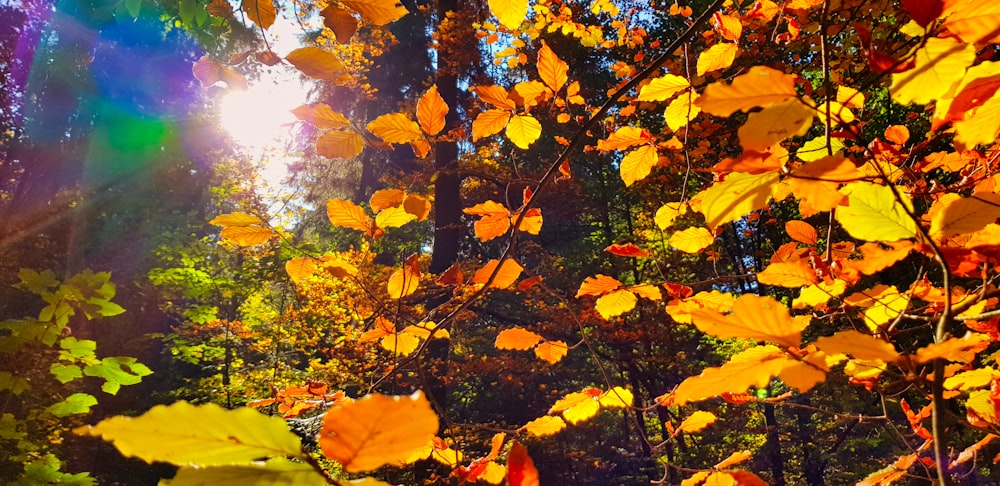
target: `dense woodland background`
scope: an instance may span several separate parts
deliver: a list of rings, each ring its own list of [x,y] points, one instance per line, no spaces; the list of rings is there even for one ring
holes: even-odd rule
[[[154,455],[122,458],[114,446],[77,427],[179,401],[253,409],[286,419],[309,453],[298,458],[313,481],[342,484],[361,471],[390,484],[533,484],[593,484],[999,484],[993,433],[1000,434],[997,294],[997,133],[1000,129],[1000,7],[986,0],[455,1],[320,1],[0,0],[0,482],[12,484],[155,484],[189,463]],[[325,412],[367,395],[409,395],[419,389],[439,421],[422,457],[384,458],[385,467],[361,468],[324,449],[328,430],[317,436]],[[309,99],[283,133],[285,144],[265,153],[237,144],[220,120],[224,97],[288,71],[301,76]],[[275,14],[294,29],[296,53],[279,52]],[[288,164],[280,186],[261,175],[269,165]]]

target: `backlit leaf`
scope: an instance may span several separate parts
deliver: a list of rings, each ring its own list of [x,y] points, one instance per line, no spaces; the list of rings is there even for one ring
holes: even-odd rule
[[[703,227],[691,227],[675,233],[671,236],[669,241],[670,245],[680,251],[687,253],[696,253],[713,244],[715,240],[714,235],[707,229]]]
[[[648,176],[652,169],[657,163],[659,159],[656,147],[649,145],[643,145],[625,155],[620,164],[620,173],[626,187],[630,186],[635,182],[643,179]]]
[[[739,297],[733,305],[731,314],[725,314],[709,309],[691,309],[694,325],[701,331],[716,337],[762,340],[772,342],[787,347],[799,347],[804,323],[791,317],[786,306],[770,297],[764,297],[751,294],[746,294]]]
[[[322,130],[345,128],[350,126],[350,121],[343,115],[333,110],[329,105],[322,103],[318,103],[314,105],[302,105],[292,110],[292,112],[298,119],[310,124]]]
[[[324,26],[333,31],[338,42],[342,44],[348,44],[358,28],[358,22],[350,10],[341,7],[335,4],[331,4],[319,12],[323,19]]]
[[[376,25],[381,26],[395,21],[401,18],[409,12],[398,0],[340,0],[344,5],[360,14],[362,18]]]
[[[506,89],[501,86],[495,85],[488,85],[484,86],[477,86],[474,91],[480,99],[492,105],[496,108],[507,111],[514,110],[517,106],[515,102],[511,100]]]
[[[261,226],[231,226],[223,229],[220,233],[220,237],[241,246],[254,246],[266,243],[278,235],[274,231],[267,227]]]
[[[661,230],[665,230],[671,227],[676,219],[680,216],[686,213],[687,205],[682,203],[666,203],[658,209],[655,215],[654,220],[657,225]]]
[[[997,28],[997,21],[1000,16],[1000,4],[990,0],[972,0],[967,2],[952,2],[957,8],[948,15],[941,27],[954,34],[967,43],[972,44],[1000,43],[1000,33]]]
[[[391,334],[383,337],[380,341],[380,347],[396,355],[403,356],[407,356],[414,352],[419,347],[420,341],[417,337],[407,333],[400,332]]]
[[[834,138],[830,139],[830,147],[828,151],[825,136],[818,136],[808,141],[802,145],[796,153],[796,156],[800,159],[807,162],[814,162],[829,156],[829,154],[836,154],[845,147],[844,143],[838,139]],[[856,170],[852,162],[851,168]],[[835,179],[843,181],[845,179]]]
[[[509,258],[504,261],[491,284],[489,288],[505,289],[514,283],[520,275],[523,270],[522,266],[512,259]],[[481,284],[485,284],[489,278],[496,269],[498,264],[498,260],[492,259],[475,273],[471,283]]]
[[[599,314],[606,320],[632,310],[635,306],[638,300],[634,293],[627,290],[621,289],[609,293],[600,297],[596,302],[595,307]]]
[[[381,115],[366,126],[367,130],[387,143],[394,144],[398,144],[407,143],[422,137],[422,133],[419,125],[415,122],[406,113],[391,113],[389,114]]]
[[[562,341],[544,341],[537,346],[534,351],[536,357],[551,364],[554,364],[560,361],[568,352],[568,345]]]
[[[326,478],[309,464],[302,462],[294,462],[284,458],[275,458],[264,462],[257,462],[235,465],[221,465],[210,467],[181,467],[173,478],[161,480],[159,484],[166,486],[264,486],[285,485],[322,486],[328,484]]]
[[[916,235],[916,224],[906,211],[905,207],[897,201],[893,191],[890,187],[864,182],[855,182],[845,186],[840,192],[848,197],[847,205],[838,207],[835,217],[849,234],[856,238],[869,241],[893,241],[911,238]],[[907,207],[913,207],[904,194],[900,194]]]
[[[522,427],[528,434],[537,437],[541,437],[553,435],[564,429],[566,424],[562,417],[545,415],[529,422]]]
[[[616,279],[602,274],[599,274],[593,277],[587,277],[581,285],[576,295],[576,298],[587,295],[599,296],[616,289],[622,286],[621,282]]]
[[[753,456],[749,451],[738,451],[733,453],[725,459],[714,466],[715,469],[724,469],[743,462]]]
[[[811,285],[817,283],[817,278],[816,271],[806,263],[802,261],[795,261],[793,262],[774,262],[770,264],[762,271],[757,274],[757,279],[760,284],[769,285],[791,288],[799,288]]]
[[[500,23],[509,29],[513,30],[517,30],[526,17],[528,9],[528,0],[489,0],[488,5],[491,12],[499,19]]]
[[[220,215],[212,219],[209,223],[213,225],[228,227],[241,227],[264,224],[263,222],[259,217],[244,213],[230,213]]]
[[[387,291],[390,297],[394,299],[399,299],[412,294],[419,288],[419,274],[414,274],[408,265],[403,268],[398,269],[391,275],[387,283]]]
[[[957,389],[962,391],[989,386],[993,380],[1000,377],[1000,371],[990,367],[985,367],[959,373],[944,380],[944,389],[954,390]]]
[[[933,206],[929,213],[933,214],[929,232],[933,238],[946,238],[956,235],[961,235],[973,233],[996,221],[1000,216],[1000,195],[992,193],[979,193],[966,198],[941,199],[945,202],[942,207],[936,210]]]
[[[515,328],[506,329],[500,332],[495,341],[495,348],[500,349],[525,350],[534,348],[537,344],[543,340],[542,336],[520,327],[513,327]]]
[[[672,131],[676,131],[685,126],[701,112],[701,109],[696,102],[700,95],[694,91],[690,91],[677,97],[669,104],[664,113],[665,121]]]
[[[799,297],[793,300],[793,309],[803,309],[815,307],[828,302],[830,298],[842,295],[846,289],[846,281],[839,279],[835,279],[831,285],[821,281],[813,285],[803,287]]]
[[[736,55],[739,51],[739,47],[734,43],[724,42],[720,42],[703,51],[698,57],[697,66],[697,75],[702,76],[710,72],[728,68],[732,64],[735,59]]]
[[[303,74],[316,79],[322,79],[330,81],[338,81],[347,68],[336,55],[315,46],[307,46],[295,50],[290,53],[284,58]]]
[[[629,242],[628,244],[613,244],[605,248],[604,251],[620,256],[629,257],[645,258],[649,256],[649,253],[638,246]]]
[[[321,156],[332,159],[349,159],[354,157],[361,153],[364,147],[364,140],[361,135],[354,131],[349,129],[343,130],[331,130],[320,137],[316,142],[316,152]]]
[[[734,221],[748,214],[752,211],[760,209],[770,200],[774,188],[779,180],[779,174],[775,172],[767,172],[759,174],[737,173],[729,174],[725,180],[716,183],[702,192],[702,212],[705,216],[709,229],[713,229],[722,224]]]
[[[416,195],[407,195],[403,203],[403,207],[405,211],[415,216],[419,222],[427,219],[431,208],[431,203],[424,197]]]
[[[503,204],[489,200],[471,207],[463,209],[464,213],[481,217],[474,224],[474,230],[477,237],[482,241],[487,241],[505,234],[510,227],[511,222],[508,210]]]
[[[420,99],[417,104],[416,115],[422,129],[429,135],[436,135],[444,129],[446,120],[446,116],[449,111],[449,107],[441,96],[436,85],[433,85]]]
[[[818,240],[818,235],[816,229],[810,224],[804,221],[798,220],[790,220],[785,223],[785,229],[789,236],[794,240],[807,245],[815,245]]]
[[[268,457],[305,457],[298,437],[288,430],[287,424],[280,418],[267,416],[248,408],[228,410],[211,403],[197,406],[183,401],[168,405],[157,405],[139,417],[116,416],[102,421],[96,425],[78,428],[74,432],[99,437],[111,442],[127,457],[137,457],[147,462],[165,462],[177,465],[189,465],[208,466],[246,464]]]
[[[522,149],[526,149],[535,141],[540,137],[542,128],[540,123],[533,116],[527,115],[513,115],[507,124],[506,129],[506,135],[515,145]]]
[[[643,86],[640,90],[638,97],[638,101],[664,101],[672,97],[679,92],[690,87],[690,83],[683,77],[671,74],[668,74],[663,76],[651,79],[649,83]]]
[[[375,218],[375,224],[380,228],[393,228],[400,227],[416,219],[416,216],[408,212],[402,207],[393,207],[384,210],[378,213]]]
[[[899,73],[892,74],[892,85],[890,89],[893,100],[901,104],[916,103],[925,104],[940,98],[961,80],[967,67],[971,65],[975,58],[976,48],[972,45],[964,44],[952,38],[931,37],[927,39],[925,45],[916,51],[915,68]]]
[[[511,113],[503,110],[491,109],[479,113],[476,117],[472,125],[473,143],[483,138],[497,134],[506,127],[511,118]]]
[[[389,208],[400,206],[404,200],[405,194],[402,190],[396,189],[382,189],[374,192],[369,200],[369,204],[372,210],[376,212],[382,211]]]
[[[97,399],[92,395],[85,393],[74,393],[61,401],[53,404],[46,408],[45,411],[59,418],[77,414],[85,414],[90,412],[92,407],[98,404]]]
[[[847,354],[855,358],[865,360],[881,360],[887,362],[895,361],[900,356],[892,344],[868,334],[864,334],[854,330],[843,330],[831,336],[821,337],[815,341],[815,346],[830,355]]]
[[[366,232],[371,228],[372,221],[363,208],[352,202],[347,200],[335,199],[327,200],[327,212],[329,220],[333,226],[342,227],[356,230]]]
[[[598,150],[605,151],[623,150],[637,145],[649,143],[653,138],[649,132],[641,128],[626,126],[618,129],[605,139],[598,141],[597,146]]]
[[[546,85],[554,92],[558,93],[568,80],[568,65],[555,54],[543,39],[538,55],[537,66],[539,76]]]
[[[682,422],[677,428],[678,432],[693,433],[698,432],[704,429],[718,420],[714,413],[706,411],[695,411]]]
[[[919,349],[913,357],[914,361],[918,364],[926,363],[935,359],[943,359],[954,362],[967,363],[971,361],[975,354],[989,346],[990,339],[988,335],[984,334],[968,332],[964,337],[951,337],[940,343],[934,343]]]
[[[243,0],[241,7],[247,18],[255,23],[266,31],[275,22],[276,16],[276,10],[272,0]]]
[[[700,375],[687,378],[677,388],[674,393],[674,403],[681,406],[690,402],[702,400],[721,395],[727,392],[739,393],[744,392],[751,386],[760,388],[768,385],[772,377],[777,376],[787,364],[787,358],[781,350],[771,344],[748,349],[735,355],[721,367],[706,368]]]
[[[812,125],[815,114],[814,110],[795,99],[791,99],[769,106],[758,112],[752,113],[747,117],[747,121],[739,128],[738,133],[741,146],[747,151],[766,152],[772,145],[792,137],[805,135]]]
[[[340,463],[346,471],[353,473],[369,471],[387,464],[396,464],[405,461],[411,453],[433,439],[438,430],[438,418],[425,398],[419,391],[409,396],[391,396],[376,394],[368,395],[358,400],[341,404],[330,409],[325,415],[319,437],[319,443],[325,456]]]
[[[285,269],[294,283],[298,283],[314,274],[317,267],[316,260],[310,257],[298,257],[290,260],[285,263]]]
[[[600,409],[599,403],[591,397],[589,397],[562,411],[563,418],[568,422],[575,425],[588,420],[596,416]]]
[[[508,454],[507,465],[507,486],[539,486],[539,477],[538,472],[530,456],[528,455],[527,448],[515,440]]]
[[[601,406],[601,407],[613,409],[627,408],[633,406],[634,402],[634,394],[629,390],[619,386],[617,386],[605,392],[598,398],[598,402]]]
[[[754,66],[746,73],[736,77],[731,84],[720,81],[706,86],[702,95],[697,101],[702,110],[710,114],[722,117],[727,117],[736,111],[745,111],[756,107],[767,106],[784,101],[796,96],[795,84],[796,76],[784,73],[765,66]]]

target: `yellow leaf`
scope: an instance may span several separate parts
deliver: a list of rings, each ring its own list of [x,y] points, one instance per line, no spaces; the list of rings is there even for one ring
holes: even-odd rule
[[[396,464],[405,461],[411,453],[433,439],[438,429],[438,418],[423,395],[419,391],[409,396],[390,396],[375,394],[331,408],[325,415],[319,437],[319,443],[325,456],[340,463],[347,472],[354,473],[369,471],[387,464]]]
[[[511,118],[511,113],[503,110],[491,109],[479,113],[472,123],[473,143],[483,138],[497,134],[506,127]]]
[[[558,93],[568,80],[568,65],[557,56],[551,49],[543,39],[539,52],[537,63],[537,69],[540,77],[545,84],[554,92]]]
[[[411,119],[407,114],[401,113],[393,113],[380,116],[371,122],[366,127],[367,130],[387,143],[394,144],[398,144],[407,143],[422,137],[422,133],[418,124]]]
[[[663,76],[651,79],[649,83],[643,86],[640,90],[638,97],[638,101],[664,101],[670,98],[680,91],[690,87],[690,83],[683,77],[671,74],[668,74]]]
[[[860,109],[864,107],[865,96],[864,94],[853,88],[846,86],[838,86],[837,90],[836,101],[841,104],[850,108]]]
[[[701,109],[696,102],[700,95],[692,90],[687,93],[677,97],[669,104],[664,113],[665,120],[667,124],[673,131],[677,131],[688,124],[688,122],[696,117],[700,114]]]
[[[726,118],[736,111],[745,111],[756,107],[767,106],[787,100],[796,96],[795,84],[796,76],[784,73],[765,66],[754,66],[745,74],[736,77],[730,85],[722,81],[708,85],[701,96],[697,101],[698,106],[707,113]]]
[[[681,486],[696,486],[700,485],[709,477],[711,473],[707,471],[698,471],[692,475],[692,476],[681,481]],[[671,6],[672,9],[678,5],[673,3]]]
[[[390,297],[394,299],[398,299],[413,294],[419,286],[419,274],[415,274],[408,265],[401,269],[397,269],[390,277],[387,283],[387,291]]]
[[[501,485],[507,474],[506,466],[491,461],[486,463],[485,471],[478,477],[490,484],[497,485]]]
[[[417,349],[420,342],[418,338],[410,334],[404,333],[395,333],[383,337],[380,342],[380,346],[385,350],[400,356],[407,356]]]
[[[332,159],[349,159],[361,153],[364,146],[364,140],[357,132],[348,129],[346,130],[331,130],[316,140],[316,152],[321,156]]]
[[[510,217],[507,209],[503,204],[489,200],[471,207],[463,209],[464,214],[480,216],[481,218],[474,223],[474,230],[477,237],[482,241],[487,241],[505,234],[510,226]]]
[[[506,127],[506,135],[516,146],[522,149],[527,149],[532,143],[538,139],[541,134],[542,127],[538,120],[529,115],[513,115],[510,119]]]
[[[669,241],[670,245],[680,251],[687,253],[696,253],[713,244],[715,240],[714,235],[707,229],[703,227],[691,227],[675,233],[671,236]]]
[[[291,111],[298,119],[308,123],[322,130],[345,128],[350,126],[350,121],[343,115],[333,110],[328,104],[318,103],[312,106],[308,105],[302,105]]]
[[[621,150],[652,141],[653,137],[646,130],[636,127],[627,126],[619,128],[606,139],[598,141],[597,146],[598,150],[605,151]]]
[[[333,81],[338,81],[347,69],[337,56],[318,47],[312,46],[308,46],[291,51],[285,58],[290,63],[297,69],[304,74],[312,78]]]
[[[733,453],[724,460],[720,462],[713,467],[716,469],[724,469],[743,462],[753,456],[749,451],[739,451]]]
[[[500,349],[527,350],[536,346],[539,342],[543,340],[542,336],[520,327],[513,327],[515,328],[505,329],[499,333],[495,341],[495,348]]]
[[[315,259],[310,257],[303,257],[299,258],[293,258],[285,263],[285,268],[290,277],[296,284],[313,275],[317,267]]]
[[[699,432],[717,421],[717,417],[713,413],[705,411],[695,411],[683,421],[677,429],[678,432],[692,433]]]
[[[828,154],[836,154],[846,146],[838,138],[831,138],[829,151],[826,145],[826,136],[818,136],[808,141],[801,146],[795,155],[800,159],[807,162],[815,162],[819,160],[831,156]],[[856,167],[851,163],[851,169],[857,172]],[[836,179],[844,182],[848,179]],[[845,160],[842,157],[837,160]]]
[[[363,343],[369,342],[395,334],[396,332],[395,324],[383,317],[379,316],[375,320],[373,329],[365,332],[359,337],[358,342]]]
[[[624,289],[620,289],[602,296],[596,302],[595,307],[599,314],[606,320],[632,310],[635,306],[638,300],[634,293]]]
[[[990,44],[1000,42],[1000,32],[997,32],[997,20],[1000,16],[1000,4],[990,0],[972,0],[967,2],[950,2],[954,7],[942,24],[942,28],[954,34],[968,44]]]
[[[511,30],[517,30],[526,17],[528,9],[528,0],[489,0],[488,5],[490,10],[504,26]]]
[[[249,19],[266,31],[276,21],[276,10],[272,0],[242,0],[241,9]]]
[[[687,205],[682,203],[676,202],[678,203],[667,203],[660,207],[655,214],[654,221],[661,230],[665,230],[671,227],[678,217],[686,213]]]
[[[282,457],[278,457],[263,461],[254,461],[241,464],[231,464],[206,467],[183,465],[179,468],[173,478],[162,480],[160,484],[177,486],[190,485],[200,485],[251,484],[246,480],[250,477],[253,484],[275,484],[303,486],[325,486],[329,484],[326,478],[312,466],[304,462],[296,462]],[[389,486],[388,484],[379,482],[379,484],[368,484],[360,486]],[[349,486],[359,486],[353,484]]]
[[[933,215],[930,227],[930,234],[933,238],[942,239],[957,235],[963,235],[973,233],[980,230],[1000,218],[1000,194],[982,192],[967,198],[947,199],[942,199],[938,201],[945,201],[942,208],[933,208],[939,204],[935,203],[929,211]]]
[[[976,49],[973,45],[965,44],[951,38],[932,37],[927,39],[925,45],[916,51],[914,68],[900,73],[892,74],[892,85],[890,89],[893,100],[903,105],[911,103],[925,104],[943,97],[956,84],[961,80],[966,70],[975,60]]]
[[[653,301],[657,301],[662,299],[662,294],[658,286],[647,284],[641,284],[629,288],[629,290],[638,296]]]
[[[759,283],[766,285],[778,286],[790,288],[800,288],[817,283],[816,271],[803,261],[796,261],[792,262],[776,262],[769,264],[765,270],[757,274],[757,279]]]
[[[829,355],[846,354],[861,360],[881,360],[887,362],[895,361],[900,356],[892,344],[876,337],[853,330],[844,330],[833,335],[819,338],[815,342],[815,346]]]
[[[953,390],[957,389],[962,391],[986,387],[996,378],[1000,378],[1000,372],[991,367],[985,367],[959,373],[944,380],[944,386],[946,389]]]
[[[798,347],[801,343],[801,332],[807,323],[791,317],[786,306],[770,297],[763,297],[751,294],[746,294],[739,297],[733,305],[731,314],[725,315],[712,309],[693,309],[690,313],[693,319],[693,324],[701,331],[719,338],[730,338],[751,339],[769,341],[787,347]]]
[[[393,228],[400,227],[407,223],[416,219],[416,216],[408,212],[402,207],[393,207],[384,210],[378,213],[375,218],[375,224],[380,228]]]
[[[340,0],[344,5],[360,14],[362,18],[376,25],[381,26],[397,20],[401,18],[409,12],[398,0]]]
[[[274,231],[267,227],[259,226],[232,226],[221,229],[220,237],[241,246],[254,246],[266,243],[278,235]]]
[[[450,333],[445,329],[437,329],[437,324],[432,321],[425,321],[414,325],[410,325],[404,328],[401,332],[426,340],[431,338],[438,339],[450,339]]]
[[[542,416],[525,424],[522,428],[530,435],[537,437],[541,437],[553,435],[564,429],[566,425],[565,421],[560,417],[556,416]]]
[[[803,287],[799,297],[793,300],[793,309],[804,309],[816,307],[827,302],[830,298],[842,295],[846,288],[846,281],[839,279],[835,279],[831,285],[821,281],[813,285]]]
[[[576,299],[586,295],[598,296],[614,290],[622,286],[621,282],[611,277],[601,274],[591,277],[587,277],[581,285],[576,295]]]
[[[524,268],[514,260],[509,258],[505,259],[492,283],[490,284],[490,288],[496,288],[501,289],[506,288],[513,284],[520,275]],[[479,284],[485,284],[486,282],[496,269],[499,262],[495,259],[493,259],[476,272],[472,279],[472,283]]]
[[[956,133],[955,142],[956,150],[971,150],[975,145],[992,143],[997,137],[998,132],[1000,132],[1000,94],[995,94],[981,106],[975,109],[967,119],[956,122],[954,128]]]
[[[350,263],[331,256],[325,256],[321,259],[322,265],[333,277],[342,278],[349,276],[353,276],[357,275],[358,271],[357,267]]]
[[[854,182],[843,187],[840,192],[848,197],[847,205],[838,207],[835,216],[837,220],[850,235],[856,238],[868,241],[894,241],[911,238],[916,235],[916,224],[906,211],[906,207],[912,209],[912,205],[904,193],[899,194],[903,200],[903,204],[896,200],[893,190],[889,187],[866,182]]]
[[[209,223],[213,225],[228,227],[243,227],[263,224],[263,221],[259,217],[245,213],[230,213],[220,215],[212,219]]]
[[[625,155],[620,164],[620,173],[626,187],[630,186],[635,182],[643,179],[648,176],[652,169],[657,163],[659,158],[656,147],[649,145],[643,145]]]
[[[697,63],[697,76],[703,76],[709,72],[725,69],[732,65],[739,50],[738,46],[734,43],[722,42],[714,45],[704,51],[699,55]]]
[[[565,357],[568,351],[568,345],[562,341],[544,341],[537,346],[534,351],[536,357],[551,364],[555,364]]]
[[[813,109],[794,99],[768,106],[759,112],[752,113],[748,116],[745,124],[739,128],[738,133],[741,145],[746,151],[764,152],[777,143],[792,137],[805,135],[812,125],[815,113]]]
[[[416,216],[417,220],[420,221],[426,220],[431,208],[431,203],[425,197],[414,195],[408,195],[403,202],[403,207],[405,211]]]
[[[725,180],[715,183],[709,188],[702,192],[702,212],[705,216],[708,227],[713,230],[720,225],[737,220],[751,212],[763,208],[771,198],[773,190],[778,183],[780,177],[777,172],[772,171],[759,174],[739,173],[733,173],[728,175]]]
[[[575,405],[563,411],[562,415],[565,420],[571,424],[576,425],[593,417],[599,412],[600,406],[598,402],[590,397],[581,401]]]
[[[950,338],[940,343],[934,343],[919,349],[913,357],[914,361],[918,364],[926,363],[935,359],[944,359],[949,361],[965,363],[971,362],[978,352],[986,348],[990,342],[989,335],[969,332],[961,338],[955,337]]]
[[[324,26],[333,31],[338,42],[342,44],[348,44],[358,28],[358,22],[350,10],[341,7],[335,4],[331,4],[319,12],[323,19]]]
[[[634,402],[634,394],[629,390],[619,386],[617,386],[605,392],[598,398],[598,402],[602,407],[611,409],[626,408],[631,407]]]
[[[446,120],[446,116],[449,111],[449,107],[439,93],[436,85],[433,85],[418,101],[416,112],[418,120],[422,129],[429,135],[436,135],[444,129]]]
[[[752,386],[760,388],[765,387],[770,383],[771,378],[777,375],[787,364],[787,357],[781,350],[771,344],[748,349],[733,356],[729,362],[720,367],[706,368],[700,375],[687,378],[677,388],[674,393],[674,403],[679,406],[717,396],[727,392],[742,393]]]
[[[738,41],[742,33],[742,24],[740,19],[738,16],[728,15],[724,15],[717,13],[713,15],[713,22],[716,29],[717,29],[724,39],[732,41]]]
[[[519,226],[519,231],[523,231],[535,235],[539,235],[543,223],[543,218],[541,214],[541,209],[533,208],[526,213]],[[511,217],[511,219],[516,219],[520,214],[516,214]]]
[[[369,203],[373,211],[378,212],[390,208],[400,206],[404,200],[405,194],[402,190],[396,189],[382,189],[374,192],[370,198]]]
[[[368,232],[372,224],[371,218],[365,213],[364,209],[350,201],[338,199],[332,199],[327,201],[327,211],[329,220],[333,226],[342,227],[358,230],[364,232]]]

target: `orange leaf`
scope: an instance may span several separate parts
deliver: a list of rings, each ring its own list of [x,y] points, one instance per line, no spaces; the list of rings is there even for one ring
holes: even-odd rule
[[[738,136],[742,147],[747,151],[766,152],[775,144],[792,137],[805,135],[813,123],[815,114],[814,110],[795,99],[791,99],[769,106],[758,112],[752,113],[748,116],[745,124],[738,129]]]
[[[343,130],[331,130],[316,140],[316,152],[321,156],[332,159],[349,159],[361,153],[364,147],[364,139],[356,132],[349,129]]]
[[[297,284],[302,280],[312,276],[317,267],[315,259],[308,257],[302,258],[293,258],[285,263],[285,268],[293,282]]]
[[[653,138],[651,134],[644,129],[633,127],[622,127],[613,132],[607,139],[599,140],[597,146],[598,150],[605,151],[621,150],[650,142]]]
[[[496,288],[501,289],[506,288],[513,284],[520,275],[524,268],[514,260],[509,258],[504,261],[492,283],[490,284],[490,288]],[[486,265],[476,272],[471,283],[480,284],[485,284],[496,268],[499,262],[495,259],[491,259]]]
[[[725,40],[738,41],[742,33],[742,25],[739,17],[728,15],[724,15],[718,12],[713,14],[713,24]]]
[[[587,277],[581,285],[576,295],[576,298],[587,295],[599,296],[606,293],[621,287],[621,282],[611,277],[601,274],[591,277]]]
[[[699,375],[687,378],[678,386],[674,393],[674,403],[679,406],[717,396],[727,392],[740,393],[744,392],[751,386],[764,387],[788,365],[788,359],[783,351],[772,345],[766,345],[748,349],[735,355],[724,366],[707,368]]]
[[[438,429],[438,418],[425,398],[419,391],[409,396],[390,396],[374,394],[352,402],[347,402],[332,408],[325,414],[319,436],[319,444],[325,456],[340,463],[347,472],[355,473],[373,470],[386,464],[394,464],[404,462],[411,453],[433,439]]]
[[[336,82],[347,69],[337,56],[318,47],[310,46],[297,49],[289,53],[285,58],[290,63],[297,69],[304,74],[315,79],[322,79]],[[268,2],[271,0],[262,0]]]
[[[715,44],[701,53],[698,58],[697,65],[697,72],[698,76],[703,76],[709,72],[725,69],[732,65],[737,53],[739,52],[739,47],[734,43],[723,42]]]
[[[266,243],[278,235],[274,231],[267,227],[261,226],[232,226],[222,229],[219,236],[240,246],[254,246]]]
[[[314,105],[302,105],[291,111],[298,119],[310,124],[322,130],[345,128],[350,126],[350,121],[343,115],[333,110],[328,104],[318,103]]]
[[[595,308],[602,317],[606,320],[632,310],[635,306],[638,300],[635,294],[628,290],[620,289],[607,294],[600,297],[595,304]]]
[[[349,8],[359,13],[363,19],[369,21],[378,26],[382,26],[395,21],[406,15],[409,11],[397,0],[339,0]]]
[[[767,106],[784,101],[797,95],[795,88],[796,75],[785,74],[772,68],[761,66],[754,66],[745,74],[736,77],[731,84],[720,81],[707,86],[702,95],[697,101],[702,110],[716,116],[727,117],[736,111],[746,111],[756,107]]]
[[[714,229],[720,225],[740,219],[752,211],[760,209],[771,199],[772,193],[780,178],[778,172],[767,172],[760,174],[733,173],[727,176],[725,180],[716,183],[702,192],[702,204],[701,211],[705,216],[709,229]]]
[[[833,335],[819,338],[815,342],[815,346],[829,355],[848,354],[855,358],[865,360],[880,360],[888,362],[894,362],[899,356],[892,344],[868,334],[864,334],[854,330],[844,330]]]
[[[530,435],[537,437],[541,437],[553,435],[564,429],[566,425],[565,421],[560,417],[546,415],[525,424],[522,428]]]
[[[449,107],[439,93],[436,85],[433,85],[420,99],[417,104],[416,115],[422,129],[429,135],[436,135],[444,129],[446,120],[446,116],[449,111]]]
[[[263,222],[259,217],[245,213],[229,213],[217,216],[210,221],[209,224],[226,227],[241,227],[261,225]]]
[[[367,130],[387,143],[394,144],[398,144],[407,143],[422,137],[422,133],[420,127],[406,113],[392,113],[381,115],[366,126]]]
[[[919,364],[925,363],[938,358],[956,362],[967,363],[974,358],[976,354],[984,349],[989,345],[990,340],[989,335],[969,332],[961,338],[955,337],[950,338],[940,343],[931,344],[919,349],[913,357],[915,362]]]
[[[785,229],[789,236],[794,240],[807,245],[815,245],[818,240],[818,235],[816,229],[809,223],[799,220],[790,220],[785,223]]]
[[[723,469],[743,462],[750,458],[753,455],[748,451],[740,451],[732,453],[729,457],[714,466],[715,469]]]
[[[420,271],[417,262],[416,254],[408,258],[401,269],[398,269],[391,275],[387,284],[387,291],[390,297],[394,299],[398,299],[410,295],[416,291],[419,286]]]
[[[431,208],[431,203],[424,197],[416,195],[408,195],[403,202],[403,207],[406,212],[416,216],[418,221],[426,220]]]
[[[765,270],[757,274],[757,279],[759,283],[766,285],[778,286],[790,288],[799,288],[811,285],[817,283],[818,279],[816,275],[816,271],[806,263],[802,261],[796,261],[792,262],[777,262],[769,264]]]
[[[386,209],[400,206],[403,202],[405,194],[402,190],[396,189],[382,189],[374,192],[370,198],[369,203],[373,211],[378,212]]]
[[[511,224],[509,214],[507,209],[503,204],[489,200],[471,207],[463,209],[463,213],[482,217],[474,223],[474,228],[476,236],[482,241],[487,241],[505,234],[508,230]]]
[[[328,217],[332,225],[335,226],[358,230],[364,232],[368,232],[372,226],[373,222],[371,218],[365,213],[364,209],[350,201],[338,199],[332,199],[327,201],[327,209]]]
[[[497,134],[505,128],[510,120],[511,116],[511,112],[500,110],[487,110],[480,113],[475,119],[472,126],[473,136],[473,143],[483,138]]]
[[[555,364],[565,357],[568,351],[568,345],[562,341],[544,341],[537,346],[534,351],[536,357],[551,364]]]
[[[247,18],[255,23],[265,31],[276,21],[276,10],[272,0],[243,0],[241,7]]]
[[[631,243],[626,244],[613,244],[605,248],[604,251],[620,256],[629,257],[645,258],[649,256],[649,253],[636,245]]]
[[[513,327],[515,328],[506,329],[500,332],[495,341],[495,347],[498,349],[527,350],[536,346],[539,342],[543,340],[542,336],[520,327]]]
[[[1000,42],[1000,33],[997,28],[997,20],[1000,16],[1000,3],[990,0],[971,0],[967,2],[948,2],[952,5],[960,7],[951,12],[942,24],[942,28],[954,34],[969,44],[984,44]]]
[[[791,317],[786,306],[770,297],[764,297],[751,294],[746,294],[739,297],[733,305],[732,314],[724,315],[711,309],[693,309],[690,313],[693,319],[693,324],[701,331],[716,337],[764,340],[788,347],[798,348],[801,343],[801,334],[805,323]]]
[[[517,104],[528,108],[539,104],[547,100],[552,98],[553,93],[545,84],[539,81],[523,81],[516,84],[513,88],[510,94],[511,99]]]
[[[678,432],[692,433],[700,431],[717,421],[717,417],[713,413],[706,411],[696,411],[684,420],[677,429]]]
[[[533,235],[539,235],[543,223],[543,218],[541,214],[541,210],[537,208],[532,208],[526,213],[519,226],[519,231],[523,231]],[[515,219],[520,216],[519,214],[512,215],[511,220]]]
[[[356,31],[358,27],[358,21],[353,15],[350,10],[343,8],[335,4],[331,4],[319,12],[323,19],[324,26],[333,31],[338,42],[342,44],[348,44]]]
[[[568,65],[557,56],[551,49],[543,39],[538,56],[537,67],[539,75],[543,82],[554,92],[558,93],[568,80]]]
[[[375,320],[373,329],[365,332],[359,337],[358,342],[361,343],[370,342],[396,333],[395,325],[389,320],[379,316]]]
[[[643,145],[625,155],[621,161],[619,167],[621,176],[626,186],[630,186],[634,183],[647,177],[654,166],[658,163],[659,157],[656,147],[649,145]]]
[[[884,135],[886,140],[895,144],[902,145],[906,143],[909,139],[910,135],[908,128],[902,125],[893,125],[885,129]]]
[[[531,458],[528,454],[526,447],[515,440],[508,454],[507,467],[507,486],[539,486],[539,481],[538,472]]]
[[[508,92],[503,87],[494,85],[488,86],[477,86],[474,91],[480,99],[488,103],[501,110],[508,111],[516,109],[516,105],[509,97]]]

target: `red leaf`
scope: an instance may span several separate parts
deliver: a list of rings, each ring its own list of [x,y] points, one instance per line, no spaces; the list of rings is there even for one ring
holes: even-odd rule
[[[943,2],[940,0],[902,0],[903,7],[909,12],[911,19],[924,28],[939,17],[943,11]]]
[[[604,249],[605,251],[619,256],[644,258],[649,256],[649,253],[636,245],[631,243],[626,244],[613,244]]]
[[[512,446],[508,455],[507,470],[507,482],[508,486],[539,486],[539,481],[538,472],[532,460],[528,454],[525,446],[515,441]]]

